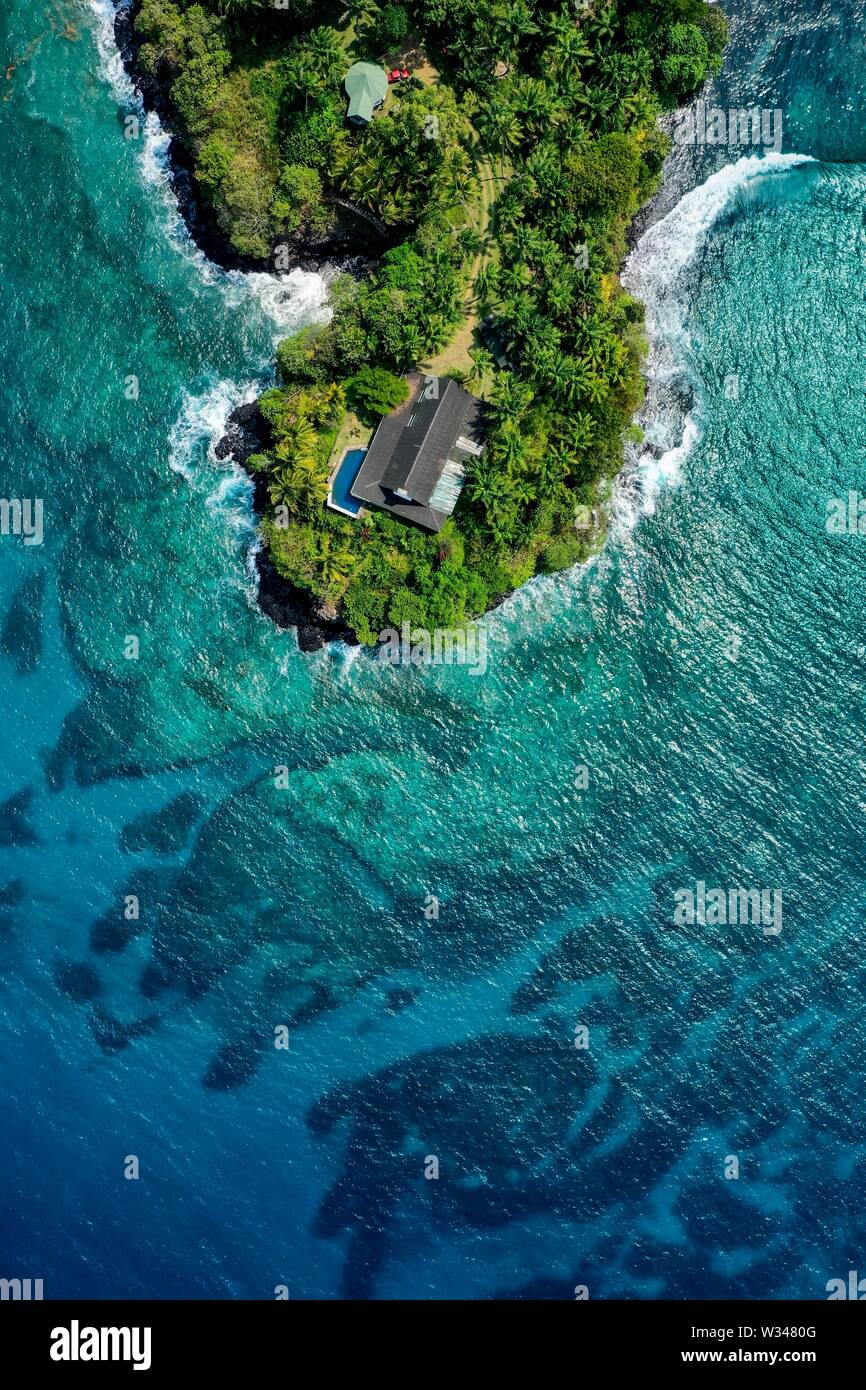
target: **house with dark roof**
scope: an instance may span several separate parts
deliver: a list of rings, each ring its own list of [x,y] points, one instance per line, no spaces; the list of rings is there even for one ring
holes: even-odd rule
[[[381,420],[350,490],[354,498],[432,531],[439,531],[454,509],[464,483],[467,461],[483,452],[483,406],[453,380],[412,374],[407,401]]]

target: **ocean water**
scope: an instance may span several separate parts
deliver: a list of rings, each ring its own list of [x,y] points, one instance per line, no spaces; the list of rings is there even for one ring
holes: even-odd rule
[[[6,1],[0,14],[0,493],[44,499],[44,544],[0,536],[0,710],[0,1096],[3,1277],[43,1277],[46,1297],[199,1297],[386,1298],[593,1297],[815,1297],[865,1259],[866,1073],[863,840],[866,829],[866,539],[826,532],[827,502],[863,485],[866,444],[866,180],[864,4],[732,4],[732,50],[707,99],[784,110],[783,152],[681,148],[626,277],[647,302],[653,338],[645,446],[628,461],[609,544],[592,566],[530,585],[487,619],[488,669],[395,669],[342,646],[307,658],[255,608],[249,486],[212,448],[230,408],[267,380],[276,337],[328,310],[321,278],[224,275],[189,246],[165,177],[165,138],[152,120],[127,141],[123,118],[138,109],[111,42],[111,0]],[[698,883],[781,890],[783,927],[673,925],[675,893]]]

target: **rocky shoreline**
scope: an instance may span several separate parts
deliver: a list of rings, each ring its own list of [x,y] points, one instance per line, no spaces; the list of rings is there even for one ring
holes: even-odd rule
[[[320,651],[328,642],[341,641],[351,645],[359,645],[356,636],[336,611],[328,611],[309,592],[291,585],[278,574],[272,565],[266,546],[261,546],[256,553],[256,566],[258,577],[258,603],[265,615],[280,629],[296,628],[299,649],[304,652]],[[218,460],[232,459],[249,473],[254,485],[253,505],[257,514],[263,515],[268,498],[264,478],[248,469],[250,455],[265,449],[264,425],[256,400],[237,407],[228,418],[225,433],[214,449]]]
[[[178,206],[193,242],[211,262],[225,270],[259,271],[272,269],[269,263],[238,255],[228,243],[214,216],[198,195],[194,182],[192,161],[181,140],[174,133],[168,84],[141,69],[137,59],[142,44],[134,27],[141,0],[132,0],[117,10],[114,26],[115,38],[126,73],[136,87],[146,111],[156,114],[164,130],[172,135],[168,158],[169,175]],[[309,593],[290,584],[277,574],[263,545],[257,550],[258,602],[263,613],[281,630],[296,629],[300,651],[315,652],[334,640],[359,645],[356,636],[346,623]],[[282,241],[289,245],[292,268],[323,274],[335,270],[360,276],[368,273],[377,263],[362,229],[338,214],[333,232],[321,237],[302,233]],[[225,433],[214,449],[217,459],[231,459],[247,470],[249,456],[266,448],[263,423],[255,401],[236,407],[227,420]],[[262,478],[250,472],[254,485],[254,508],[258,516],[264,515],[268,498]]]
[[[196,191],[192,158],[175,132],[169,82],[144,70],[137,61],[142,42],[135,28],[135,20],[140,8],[140,0],[131,0],[118,9],[114,23],[114,34],[124,68],[139,94],[146,111],[157,115],[164,130],[172,136],[168,157],[169,178],[182,216],[194,243],[213,263],[226,270],[273,271],[276,247],[288,247],[291,268],[320,273],[335,269],[362,276],[374,267],[383,248],[371,235],[371,228],[342,208],[336,210],[333,229],[321,236],[304,229],[275,241],[271,256],[264,260],[241,255],[231,247],[212,212]]]

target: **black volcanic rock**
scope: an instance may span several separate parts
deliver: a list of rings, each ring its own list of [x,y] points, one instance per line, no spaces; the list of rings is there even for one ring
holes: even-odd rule
[[[341,641],[358,646],[358,640],[353,632],[339,615],[334,618],[323,617],[316,607],[316,600],[306,591],[295,587],[279,576],[273,566],[266,551],[260,550],[257,556],[257,567],[259,578],[259,604],[263,612],[281,629],[296,628],[299,648],[305,652],[318,651],[329,641]]]
[[[226,425],[226,432],[215,447],[215,458],[222,460],[231,457],[241,466],[246,468],[251,455],[262,451],[266,446],[266,425],[260,414],[257,401],[252,401],[236,407],[229,416]]]

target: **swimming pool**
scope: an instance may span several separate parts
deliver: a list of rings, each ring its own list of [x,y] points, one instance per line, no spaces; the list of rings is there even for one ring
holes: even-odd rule
[[[356,516],[364,503],[351,496],[350,489],[357,476],[366,453],[366,449],[352,449],[345,452],[332,481],[328,497],[328,503],[333,509]]]

